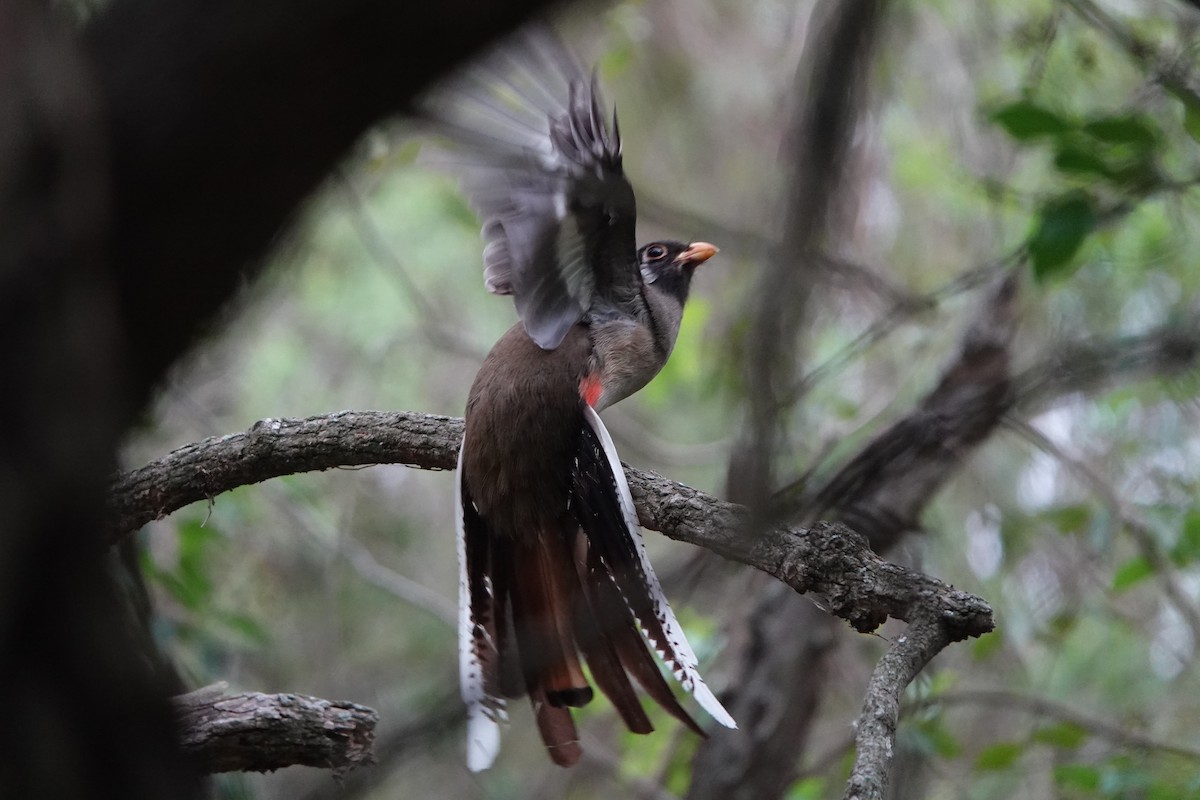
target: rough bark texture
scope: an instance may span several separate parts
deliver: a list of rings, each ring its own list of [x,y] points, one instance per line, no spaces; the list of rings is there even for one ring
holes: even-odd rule
[[[890,617],[907,620],[918,608],[934,608],[954,641],[992,630],[991,609],[979,598],[908,569],[884,562],[871,552],[862,537],[844,526],[820,523],[807,530],[788,526],[773,527],[749,539],[744,535],[750,520],[747,509],[658,475],[626,467],[629,484],[643,525],[677,540],[701,546],[724,557],[765,571],[800,592],[819,595],[828,609],[861,631],[872,631]],[[373,463],[402,463],[449,470],[455,463],[462,422],[458,419],[403,412],[346,412],[300,420],[263,420],[247,432],[214,438],[183,447],[143,468],[120,476],[113,487],[113,518],[124,522],[108,526],[111,538],[130,531],[130,526],[241,485],[301,471]]]
[[[885,552],[918,525],[918,515],[938,491],[960,468],[973,449],[994,432],[1012,402],[1009,373],[1009,349],[1014,331],[1015,280],[1008,276],[986,298],[975,321],[964,334],[958,357],[946,367],[937,386],[911,411],[870,441],[827,481],[783,503],[789,513],[805,520],[823,517],[845,520],[867,539],[875,552]],[[754,659],[744,653],[738,686],[757,687],[752,695],[740,690],[732,699],[736,714],[753,714],[762,703],[771,703],[771,713],[746,734],[753,742],[737,742],[719,733],[703,745],[697,763],[706,773],[704,782],[695,781],[690,797],[782,797],[794,779],[808,730],[827,677],[820,657],[831,649],[825,643],[831,634],[829,626],[813,621],[799,627],[788,647],[764,649]],[[781,598],[767,592],[758,597],[744,619],[750,629],[778,624],[778,618],[800,614]],[[886,784],[889,761],[873,759],[866,766],[885,769],[870,778],[865,770],[859,774],[860,785]],[[895,726],[869,728],[886,736],[877,746],[890,753],[895,738]],[[743,750],[755,754],[740,773],[728,767]]]
[[[335,701],[295,694],[227,693],[225,684],[217,684],[172,699],[180,726],[182,750],[207,773],[238,771],[270,771],[293,765],[300,765],[330,769],[339,776],[358,766],[373,764],[374,730],[379,717],[374,710],[349,702]]]
[[[834,515],[866,536],[875,550],[882,553],[894,545],[904,533],[918,528],[918,516],[978,445],[993,433],[1012,404],[1010,350],[1016,327],[1017,277],[1010,273],[984,298],[974,321],[963,334],[957,357],[946,366],[935,388],[908,413],[869,442],[810,497],[803,497],[792,507],[805,519]]]
[[[944,370],[936,387],[911,411],[869,442],[830,478],[809,491],[805,483],[793,498],[784,493],[779,514],[807,521],[821,517],[843,520],[867,538],[875,552],[884,552],[917,526],[919,515],[940,488],[956,474],[973,449],[994,432],[1013,402],[1010,374],[1010,347],[1015,330],[1016,278],[1009,274],[987,295],[973,324],[964,333],[958,356]],[[745,732],[741,741],[720,732],[702,745],[695,761],[697,775],[688,796],[694,800],[711,797],[781,797],[794,778],[810,720],[819,703],[823,682],[819,656],[830,633],[826,626],[815,624],[796,627],[795,640],[782,647],[741,654],[737,685],[743,687],[730,698],[733,714],[763,720]],[[751,630],[778,625],[778,619],[800,615],[786,600],[768,592],[758,597],[742,621]],[[769,716],[758,712],[765,702],[772,704]],[[894,741],[895,728],[881,730]],[[875,778],[886,783],[886,773]]]
[[[398,463],[426,469],[454,469],[463,428],[461,419],[407,412],[345,411],[306,419],[263,419],[246,431],[189,444],[141,468],[122,474],[111,488],[107,536],[110,542],[193,501],[208,499],[233,488],[293,473],[369,464]]]
[[[695,759],[689,796],[752,800],[764,797],[785,796],[796,777],[796,764],[809,746],[811,729],[821,700],[820,690],[830,676],[825,660],[837,643],[840,623],[816,605],[766,575],[757,576],[743,596],[750,598],[749,609],[737,615],[727,627],[732,646],[726,649],[729,673],[736,677],[724,702],[733,704],[731,711],[739,725],[738,731],[714,727],[698,749],[703,755]]]
[[[809,381],[795,379],[797,338],[816,271],[835,277],[842,266],[823,252],[849,235],[833,212],[848,196],[846,147],[867,104],[865,88],[878,31],[884,30],[885,2],[819,4],[810,27],[806,57],[796,79],[805,101],[794,121],[791,142],[796,170],[781,247],[765,277],[754,315],[753,353],[769,355],[753,362],[748,403],[752,411],[741,454],[731,468],[730,495],[765,504],[774,486],[769,470],[777,443],[788,440],[782,425]],[[1014,282],[1005,282],[985,302],[980,322],[965,336],[960,356],[944,373],[939,385],[911,412],[879,435],[823,484],[806,475],[796,489],[771,498],[771,518],[805,521],[821,518],[844,520],[882,553],[918,525],[919,515],[938,490],[958,472],[965,457],[994,431],[1010,405],[1009,350],[1013,329]],[[831,629],[819,623],[797,626],[789,645],[739,653],[734,695],[728,698],[735,716],[760,720],[737,738],[719,732],[699,747],[688,798],[779,797],[791,783],[824,685],[821,661]],[[782,619],[804,616],[785,598],[764,592],[733,625],[753,632],[774,627]],[[893,308],[863,339],[887,329],[888,320],[932,300],[905,296],[881,285]],[[994,279],[999,267],[981,271],[984,279]]]
[[[847,800],[882,800],[886,795],[895,749],[895,739],[901,698],[906,687],[936,654],[947,645],[946,630],[937,618],[923,616],[911,621],[906,631],[895,639],[874,670],[868,686],[862,713],[856,724],[856,759],[843,797]]]
[[[373,749],[377,766],[368,770],[354,770],[339,778],[338,796],[347,799],[370,796],[389,781],[389,774],[404,769],[409,759],[429,754],[432,748],[440,747],[450,740],[454,747],[460,746],[462,728],[466,719],[465,708],[457,691],[430,703],[429,709],[408,719],[388,719],[390,732],[384,732],[376,738]],[[311,788],[295,800],[326,800],[330,795],[329,786],[322,782],[313,784]]]
[[[96,556],[95,532],[106,524],[103,496],[118,438],[168,364],[180,355],[271,244],[281,227],[369,124],[400,107],[433,76],[512,25],[540,3],[456,2],[430,5],[354,0],[178,0],[117,0],[107,5],[83,40],[53,20],[42,2],[15,0],[0,5],[0,204],[0,370],[13,388],[0,397],[4,418],[21,422],[0,458],[0,515],[9,527],[0,541],[0,677],[17,702],[0,732],[11,747],[0,775],[0,796],[183,798],[198,793],[172,741],[166,689],[157,680],[143,680],[145,659],[127,630],[121,586]],[[750,549],[733,533],[689,528],[689,502],[735,524],[743,514],[672,488],[640,489],[644,514],[679,518],[676,531],[758,562],[802,587],[840,591],[836,580],[807,574],[795,556],[848,548],[841,559],[814,556],[810,568],[849,568],[853,580],[904,580],[853,552],[858,539],[837,529],[771,530]],[[885,612],[907,613],[925,590],[945,608],[955,605],[947,588],[918,582],[917,588],[880,604]],[[208,474],[182,478],[181,494],[201,499],[221,491],[226,476],[212,463]],[[1063,363],[1099,365],[1095,377],[1146,367],[1109,360],[1096,348]],[[1154,343],[1171,367],[1196,357],[1195,337]],[[1018,399],[1041,397],[1072,377],[1066,370],[1027,373],[1037,385]],[[157,517],[179,498],[153,488],[134,516]],[[345,464],[374,462],[374,438],[361,436]],[[955,625],[962,631],[983,630],[991,619],[978,607]],[[454,423],[445,420],[427,441],[455,439]],[[269,430],[233,447],[276,445]],[[877,609],[856,616],[864,626],[879,617]],[[400,461],[420,463],[402,444]],[[259,462],[253,474],[280,473]],[[408,45],[433,40],[437,48]]]

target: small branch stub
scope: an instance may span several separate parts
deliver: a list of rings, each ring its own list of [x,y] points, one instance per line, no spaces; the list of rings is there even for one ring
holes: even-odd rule
[[[294,765],[332,769],[338,777],[356,767],[373,764],[374,731],[379,715],[372,709],[346,701],[333,701],[296,694],[226,693],[227,684],[219,683],[172,699],[179,723],[182,748],[207,773],[238,771],[266,772]]]

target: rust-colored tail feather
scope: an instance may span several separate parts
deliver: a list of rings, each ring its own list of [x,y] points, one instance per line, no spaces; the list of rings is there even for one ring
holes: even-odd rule
[[[697,734],[706,735],[696,722],[679,704],[639,632],[637,623],[620,593],[612,575],[593,549],[589,559],[594,564],[588,583],[588,591],[597,622],[602,628],[604,638],[612,652],[617,656],[621,668],[619,672],[628,691],[632,696],[633,692],[627,676],[631,676],[658,705]],[[626,722],[631,731],[638,733],[649,732],[652,726],[645,731],[636,730],[626,717]],[[620,705],[609,697],[625,719],[625,713]],[[595,676],[596,669],[590,658],[588,662]]]
[[[646,734],[654,730],[630,681],[614,639],[613,624],[629,624],[608,611],[605,606],[612,601],[596,590],[593,583],[607,582],[609,578],[588,544],[586,538],[580,531],[577,535],[578,541],[576,560],[580,581],[585,586],[584,599],[576,608],[576,629],[577,641],[597,685],[616,709],[630,732]],[[629,629],[636,638],[637,630]]]
[[[552,707],[581,706],[590,701],[593,693],[579,662],[572,622],[573,610],[580,590],[562,532],[545,532],[532,547],[516,548],[512,563],[513,581],[510,587],[513,619],[526,686],[532,698],[538,690],[542,692],[546,703]]]
[[[569,708],[551,705],[542,690],[538,688],[531,691],[530,695],[537,727],[551,759],[558,766],[569,767],[577,763],[582,755],[578,734]]]
[[[650,650],[652,646],[675,678],[718,723],[735,728],[735,723],[701,679],[695,657],[655,577],[641,542],[631,497],[612,444],[597,416],[588,408],[572,477],[570,513],[536,536],[518,536],[495,530],[478,512],[459,468],[459,561],[462,569],[460,631],[463,696],[468,706],[468,765],[474,770],[489,767],[499,748],[499,724],[506,720],[505,698],[528,692],[541,736],[554,763],[571,767],[583,755],[570,709],[590,702],[593,693],[581,666],[581,652],[595,681],[633,733],[649,733],[654,729],[633,686],[634,681],[664,710],[702,737],[705,733],[677,700]]]

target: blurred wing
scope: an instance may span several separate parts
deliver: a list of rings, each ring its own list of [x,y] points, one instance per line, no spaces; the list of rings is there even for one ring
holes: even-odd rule
[[[529,336],[545,350],[557,347],[569,329],[599,300],[620,306],[633,300],[640,291],[641,277],[636,263],[634,193],[622,170],[621,144],[614,114],[611,131],[604,118],[596,79],[586,82],[580,69],[548,30],[535,29],[502,46],[483,62],[426,98],[420,116],[451,139],[462,160],[456,165],[466,173],[466,188],[483,224],[485,281],[490,292],[511,295]]]

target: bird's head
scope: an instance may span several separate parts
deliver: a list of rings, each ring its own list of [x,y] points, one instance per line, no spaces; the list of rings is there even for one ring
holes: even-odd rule
[[[638,258],[643,280],[658,290],[676,297],[681,304],[686,300],[694,269],[717,253],[719,248],[706,242],[695,242],[688,244],[675,241],[661,241],[648,244],[639,249]]]

